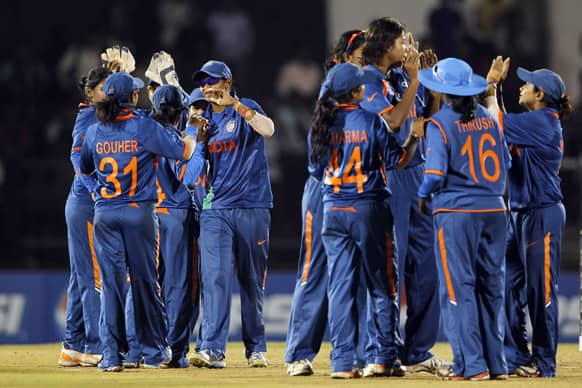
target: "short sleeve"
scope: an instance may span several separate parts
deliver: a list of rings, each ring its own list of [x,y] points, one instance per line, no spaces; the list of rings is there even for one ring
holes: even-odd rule
[[[390,89],[387,81],[378,79],[375,83],[364,84],[365,89],[364,93],[365,93],[363,100],[360,102],[360,106],[367,111],[381,115],[394,108],[389,99],[389,93]]]
[[[438,123],[434,120],[430,119],[426,129],[426,149],[425,174],[429,174],[441,176],[445,177],[448,169],[448,152],[446,135]]]

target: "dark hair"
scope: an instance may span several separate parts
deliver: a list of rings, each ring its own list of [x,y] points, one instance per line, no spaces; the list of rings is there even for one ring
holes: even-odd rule
[[[465,123],[475,118],[475,111],[477,107],[477,96],[462,96],[450,95],[448,96],[451,100],[452,104],[452,108],[454,112],[461,114],[461,122]]]
[[[361,30],[350,30],[343,33],[340,37],[331,53],[324,63],[324,67],[325,73],[335,65],[344,62],[343,57],[343,53],[350,55],[364,44],[365,40],[365,31]]]
[[[363,58],[364,64],[375,64],[379,63],[386,50],[394,45],[395,41],[400,37],[405,30],[405,26],[396,19],[391,17],[385,17],[374,20],[368,25],[365,36],[365,41],[363,49]]]
[[[121,111],[122,107],[121,107],[117,98],[112,98],[108,97],[103,101],[96,103],[96,115],[98,119],[101,123],[106,123],[113,122],[118,115]]]
[[[160,110],[155,112],[153,118],[157,121],[164,126],[175,125],[176,121],[177,121],[181,114],[183,109],[174,107],[163,103],[160,107]]]
[[[311,161],[314,163],[318,163],[328,151],[331,135],[330,128],[334,123],[338,109],[338,103],[344,103],[350,101],[352,97],[353,90],[344,95],[335,98],[331,95],[331,91],[327,90],[323,96],[318,100],[315,106],[314,116],[310,132],[312,149],[311,156]]]
[[[87,74],[80,79],[78,83],[78,87],[81,93],[82,97],[86,102],[90,102],[85,92],[85,88],[94,89],[100,82],[108,77],[112,73],[109,69],[102,67],[97,67],[91,69]]]
[[[558,100],[551,100],[546,96],[544,94],[544,100],[548,107],[552,108],[557,110],[559,115],[560,120],[565,119],[569,117],[573,110],[573,106],[569,100],[569,96],[565,95]],[[541,89],[534,85],[534,92],[540,91]]]

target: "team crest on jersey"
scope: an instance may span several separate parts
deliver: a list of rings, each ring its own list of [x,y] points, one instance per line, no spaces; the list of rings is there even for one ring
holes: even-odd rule
[[[231,119],[226,125],[226,131],[231,133],[234,132],[236,125],[236,123],[234,119]]]

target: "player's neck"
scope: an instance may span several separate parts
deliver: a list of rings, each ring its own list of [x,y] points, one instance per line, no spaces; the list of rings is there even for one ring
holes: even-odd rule
[[[215,113],[222,113],[226,108],[226,106],[216,104],[212,103],[212,112]]]

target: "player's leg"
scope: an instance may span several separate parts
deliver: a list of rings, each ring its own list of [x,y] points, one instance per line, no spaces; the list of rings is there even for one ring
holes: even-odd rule
[[[191,276],[192,282],[191,294],[192,312],[190,327],[194,329],[198,320],[200,311],[200,287],[199,270],[200,262],[199,247],[200,225],[200,215],[198,210],[192,208],[192,232],[191,230],[192,238],[192,248],[190,260],[192,272]]]
[[[482,337],[484,344],[483,348],[485,357],[492,378],[507,378],[508,370],[503,347],[505,322],[504,312],[505,276],[504,256],[505,252],[506,222],[505,213],[486,213],[474,216],[479,218],[483,226],[481,237],[478,241],[477,271],[476,284],[478,306]]]
[[[528,348],[528,339],[526,329],[526,317],[525,308],[527,304],[526,291],[526,278],[524,262],[524,256],[525,254],[522,233],[522,214],[515,212],[511,212],[509,221],[507,224],[505,262],[506,260],[505,301],[505,322],[504,349],[509,373],[514,373],[520,366],[529,364],[531,360],[531,354]]]
[[[234,236],[233,209],[208,209],[202,211],[200,221],[200,273],[199,277],[200,281],[202,308],[202,319],[197,347],[199,351],[188,360],[197,366],[224,368],[226,364],[224,358],[230,323],[231,294],[234,257],[233,246]]]
[[[142,347],[138,339],[137,335],[134,309],[133,294],[131,286],[131,281],[129,273],[126,278],[126,288],[125,311],[125,325],[127,345],[127,352],[123,354],[123,366],[126,368],[138,368],[142,363],[143,356],[142,353]]]
[[[481,225],[475,223],[470,213],[440,213],[435,216],[435,225],[437,234],[438,258],[441,262],[441,266],[449,300],[448,306],[449,312],[457,321],[453,328],[457,337],[462,356],[455,355],[457,361],[461,356],[464,363],[463,376],[467,378],[489,372],[483,353],[483,346],[478,317],[477,301],[475,296],[476,274],[476,262],[478,238],[481,232]]]
[[[532,355],[537,363],[541,377],[552,377],[556,375],[556,357],[558,337],[558,283],[562,236],[565,223],[565,211],[562,203],[551,207],[529,211],[524,226],[526,235],[529,241],[526,256],[527,285],[528,307],[533,330],[532,337]]]
[[[160,250],[165,271],[162,283],[164,304],[165,303],[168,322],[168,343],[172,350],[172,359],[170,363],[170,367],[188,367],[186,356],[189,349],[189,339],[191,331],[191,325],[193,310],[192,299],[192,267],[193,232],[192,228],[193,218],[190,209],[172,209],[168,210],[170,214],[158,214],[160,221]]]
[[[144,359],[144,367],[160,367],[167,366],[171,356],[166,339],[167,333],[166,313],[160,294],[160,287],[158,282],[157,259],[159,251],[159,233],[157,217],[153,206],[142,202],[139,207],[127,206],[122,209],[123,219],[123,233],[126,250],[128,271],[130,275],[137,337],[141,346]]]
[[[245,354],[250,366],[265,367],[268,363],[262,354],[266,349],[266,343],[263,312],[264,289],[266,278],[269,238],[270,216],[269,209],[260,209],[235,209],[235,259],[240,290],[242,331],[245,348]]]
[[[119,354],[127,349],[124,320],[124,302],[126,295],[126,276],[127,272],[126,251],[123,240],[122,225],[123,220],[122,213],[117,209],[110,210],[100,209],[95,211],[94,224],[94,237],[95,247],[101,273],[102,294],[101,298],[100,327],[100,336],[103,347],[103,359],[99,366],[102,370],[121,370],[122,361]]]
[[[327,260],[321,237],[321,232],[323,217],[323,207],[319,182],[310,177],[306,183],[302,201],[302,236],[297,276],[291,308],[286,344],[285,362],[290,364],[303,360],[311,361],[319,351],[327,323],[327,287],[328,283],[327,266]],[[312,374],[311,368],[307,363],[303,363],[300,369],[305,369],[304,373]]]

